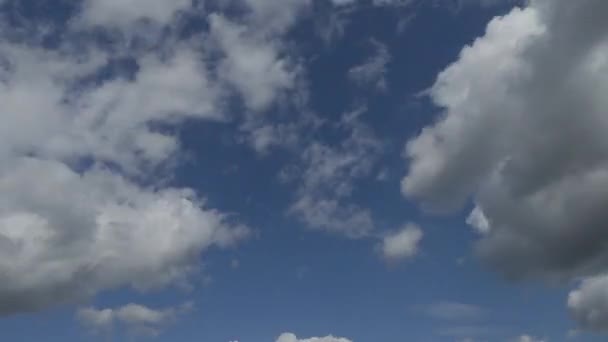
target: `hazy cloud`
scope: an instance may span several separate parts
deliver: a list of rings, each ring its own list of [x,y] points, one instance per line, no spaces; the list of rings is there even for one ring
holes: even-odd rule
[[[381,250],[384,258],[389,261],[395,261],[402,260],[414,257],[418,252],[420,243],[423,237],[423,232],[417,225],[409,224],[399,231],[386,235],[383,239],[381,246]]]
[[[141,305],[133,303],[117,308],[99,309],[92,307],[78,309],[77,317],[82,324],[95,331],[99,331],[111,329],[117,324],[124,326],[130,332],[155,336],[159,334],[163,328],[177,320],[180,316],[189,312],[193,309],[193,303],[186,303],[177,307],[173,307],[160,309],[154,309]]]

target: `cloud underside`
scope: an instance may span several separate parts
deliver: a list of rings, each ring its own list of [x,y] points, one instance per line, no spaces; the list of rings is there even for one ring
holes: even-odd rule
[[[604,17],[608,10],[608,3],[600,0],[568,1],[535,0],[526,7],[513,9],[509,14],[491,21],[484,36],[462,50],[459,59],[441,73],[430,91],[431,99],[445,111],[439,120],[425,129],[405,147],[411,167],[401,186],[407,196],[420,200],[427,210],[442,211],[459,209],[472,197],[475,207],[468,221],[481,233],[476,249],[482,259],[510,278],[536,278],[566,280],[599,275],[607,271],[608,251],[605,247],[608,242],[607,216],[605,206],[608,201],[608,139],[605,133],[608,126],[607,100],[608,82],[608,24]],[[591,329],[606,328],[606,307],[596,302],[596,308],[581,308],[591,304],[583,293],[596,297],[591,281],[571,297],[575,317]],[[588,318],[593,310],[595,319]]]

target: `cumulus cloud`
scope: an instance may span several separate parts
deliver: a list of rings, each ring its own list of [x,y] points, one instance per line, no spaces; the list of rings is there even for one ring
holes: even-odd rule
[[[568,279],[604,271],[608,254],[604,247],[608,240],[604,223],[606,219],[608,143],[605,132],[608,127],[606,98],[608,61],[608,26],[603,15],[608,8],[605,1],[587,0],[578,2],[537,0],[522,8],[513,9],[509,14],[491,21],[484,36],[462,50],[459,59],[440,74],[429,95],[445,112],[437,122],[427,127],[406,145],[406,154],[410,162],[409,171],[402,184],[403,193],[419,200],[430,210],[446,210],[459,208],[472,196],[476,207],[469,221],[485,232],[478,244],[477,251],[482,258],[510,277],[545,277]]]
[[[246,231],[232,228],[224,222],[223,214],[204,208],[204,204],[189,190],[172,189],[156,190],[141,188],[106,169],[92,169],[82,174],[77,173],[61,162],[28,158],[15,159],[0,175],[0,192],[4,195],[0,203],[0,240],[2,259],[0,266],[4,278],[0,286],[0,314],[45,308],[58,303],[84,299],[106,289],[129,285],[138,289],[151,289],[186,280],[187,276],[195,272],[198,253],[212,245],[226,245],[238,240]]]
[[[608,331],[608,276],[599,276],[584,280],[578,289],[572,291],[569,295],[567,303],[569,309],[572,316],[579,324],[583,328],[591,330],[604,332]]]
[[[608,89],[608,25],[604,17],[608,4],[600,0],[570,1],[537,0],[491,21],[484,36],[462,50],[458,60],[441,73],[429,93],[435,104],[444,109],[443,115],[407,144],[405,153],[410,163],[409,171],[402,183],[402,190],[407,196],[419,199],[428,210],[453,210],[461,207],[471,198],[475,204],[467,222],[481,233],[476,249],[480,257],[508,277],[568,280],[591,276],[569,295],[568,306],[574,318],[586,329],[605,330],[607,325],[604,293],[608,238],[605,227],[606,215],[605,204],[608,200],[608,141],[605,134],[608,124],[606,93]],[[521,340],[534,340],[525,336]]]
[[[149,335],[158,335],[162,329],[179,318],[180,316],[189,312],[193,309],[192,303],[185,303],[177,307],[173,307],[160,309],[154,309],[138,304],[131,303],[121,307],[115,308],[98,309],[93,307],[82,308],[78,310],[77,315],[78,320],[84,325],[95,331],[100,331],[113,328],[117,324],[122,324],[128,331]]]
[[[208,207],[204,196],[190,189],[172,188],[165,183],[172,162],[179,159],[180,142],[170,131],[157,129],[159,125],[175,125],[189,119],[204,120],[224,120],[225,91],[206,61],[207,52],[194,45],[171,39],[162,49],[130,51],[117,44],[98,45],[94,40],[85,43],[71,39],[89,28],[69,26],[54,47],[43,47],[34,39],[5,39],[0,44],[0,101],[4,104],[0,110],[0,206],[0,314],[39,310],[63,303],[83,300],[105,290],[127,286],[140,290],[153,289],[186,282],[197,272],[200,253],[213,246],[228,247],[246,237],[249,230],[221,212]],[[129,7],[135,2],[121,2],[115,6],[125,6],[122,21],[131,22],[146,18],[157,21],[159,25],[167,25],[186,2],[175,1],[169,4]],[[132,72],[108,72],[120,58],[130,59],[135,66]],[[84,6],[79,16],[87,18],[89,6],[107,6],[94,1]],[[9,37],[16,28],[0,26],[0,34]],[[89,19],[92,24],[117,25]]]
[[[423,237],[423,231],[417,226],[412,224],[408,224],[401,230],[392,234],[390,234],[384,237],[381,245],[381,249],[384,259],[391,261],[396,261],[411,258],[417,254],[419,249],[419,244]]]
[[[387,90],[387,82],[386,78],[387,70],[387,66],[391,60],[391,55],[385,44],[372,39],[371,44],[374,50],[373,55],[362,64],[352,67],[348,72],[349,78],[356,84],[360,86],[370,86],[378,90]]]
[[[277,342],[353,342],[346,338],[341,338],[332,336],[322,337],[315,337],[304,339],[298,339],[295,334],[289,333],[285,333],[280,335],[276,341]]]

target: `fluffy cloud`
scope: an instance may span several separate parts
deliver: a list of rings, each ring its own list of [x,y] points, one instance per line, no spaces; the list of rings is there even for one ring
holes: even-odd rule
[[[225,57],[218,66],[220,78],[227,81],[231,85],[241,94],[248,109],[255,111],[263,111],[283,93],[294,88],[299,68],[288,53],[283,40],[285,33],[295,24],[297,20],[311,6],[311,0],[241,0],[242,5],[248,10],[244,17],[231,19],[219,14],[210,14],[209,19],[211,37],[219,47]]]
[[[242,96],[247,107],[254,111],[263,111],[284,91],[293,87],[295,80],[295,70],[290,66],[290,62],[286,59],[279,57],[280,46],[278,41],[264,37],[259,37],[251,34],[251,28],[230,21],[220,15],[210,15],[211,34],[226,56],[219,65],[219,76],[235,88]]]
[[[511,278],[545,278],[565,280],[589,276],[578,289],[570,294],[568,305],[574,317],[585,329],[604,330],[607,325],[604,290],[606,278],[593,276],[605,273],[608,259],[605,204],[608,200],[608,141],[605,134],[608,124],[606,91],[608,87],[608,25],[604,17],[608,3],[599,0],[571,1],[537,0],[491,21],[484,36],[462,50],[458,60],[441,73],[429,93],[433,101],[446,111],[437,122],[427,127],[406,145],[406,154],[410,162],[409,172],[402,182],[402,190],[408,196],[421,200],[425,207],[432,210],[447,210],[459,208],[471,197],[476,204],[467,221],[481,233],[476,249],[481,258]]]
[[[599,276],[584,280],[579,288],[571,292],[569,295],[567,304],[572,316],[579,323],[581,327],[596,331],[608,331],[608,276]]]
[[[139,289],[157,288],[184,282],[197,272],[199,254],[212,246],[227,247],[247,237],[248,229],[216,210],[207,207],[204,196],[189,189],[177,189],[166,185],[173,165],[181,159],[179,138],[161,127],[176,125],[186,120],[230,120],[235,116],[226,112],[225,104],[236,95],[252,113],[243,129],[253,134],[261,150],[274,143],[276,130],[289,136],[291,128],[257,125],[253,115],[267,110],[295,86],[298,70],[286,52],[281,38],[311,2],[307,0],[273,1],[244,0],[236,2],[246,10],[238,19],[223,12],[205,13],[190,0],[166,1],[110,1],[88,0],[77,6],[77,11],[52,47],[41,47],[39,32],[32,32],[32,37],[19,33],[17,28],[0,25],[0,34],[19,39],[4,39],[0,45],[0,115],[4,123],[0,128],[0,254],[7,256],[0,263],[0,314],[43,309],[61,303],[83,300],[107,289],[129,286]],[[187,20],[186,11],[209,23],[209,30],[185,41],[173,31]],[[103,44],[93,39],[81,40],[93,30],[105,36]]]
[[[185,282],[197,272],[200,253],[213,246],[227,247],[245,238],[249,231],[220,212],[207,207],[204,197],[190,190],[167,187],[165,180],[170,177],[171,165],[180,159],[180,141],[170,131],[158,129],[164,125],[175,125],[187,120],[227,120],[224,105],[233,96],[227,88],[233,88],[251,112],[265,111],[293,86],[297,71],[283,52],[281,38],[309,1],[242,1],[250,10],[240,21],[221,13],[207,15],[210,31],[196,36],[204,42],[182,41],[175,36],[140,45],[109,35],[103,44],[78,38],[98,29],[118,29],[130,39],[142,32],[140,24],[153,26],[157,33],[176,26],[180,19],[179,12],[194,8],[190,1],[158,2],[123,1],[117,2],[90,0],[85,2],[53,47],[41,47],[37,36],[3,40],[0,44],[0,118],[0,222],[0,275],[0,314],[39,310],[63,303],[83,300],[105,290],[128,286],[141,290],[157,288]],[[352,235],[362,235],[372,227],[370,214],[353,205],[342,205],[341,199],[352,185],[338,177],[354,177],[367,168],[355,160],[373,147],[359,128],[351,128],[352,135],[339,150],[320,145],[310,148],[309,162],[322,161],[321,169],[312,170],[307,180],[306,194],[316,197],[323,185],[338,183],[340,196],[324,197],[301,210],[313,210],[312,223],[338,231],[350,229]],[[0,26],[2,36],[15,36],[15,28]],[[125,61],[133,66],[123,70],[116,66]],[[101,310],[100,321],[109,311]],[[259,132],[259,127],[252,125],[252,132]]]
[[[238,240],[246,231],[229,228],[221,213],[204,209],[204,204],[189,191],[176,189],[154,190],[139,187],[105,169],[92,169],[80,175],[61,162],[27,158],[16,159],[0,175],[0,239],[2,260],[0,267],[4,278],[0,286],[0,313],[6,314],[19,311],[40,309],[59,303],[87,298],[105,289],[129,285],[139,289],[152,289],[183,281],[196,270],[197,254],[211,245],[226,245]]]
[[[322,337],[314,337],[306,339],[298,339],[295,334],[289,333],[285,333],[280,335],[276,341],[277,342],[352,342],[351,340],[344,338],[340,338],[332,336]]]
[[[488,26],[486,34],[462,51],[459,60],[442,72],[430,92],[433,102],[446,110],[440,119],[407,144],[406,154],[410,162],[410,169],[402,184],[403,192],[410,197],[420,199],[429,209],[442,210],[458,208],[470,197],[474,198],[476,207],[470,220],[484,233],[477,247],[480,256],[510,277],[549,277],[563,279],[605,271],[608,253],[604,247],[607,242],[605,204],[608,199],[608,141],[605,134],[608,124],[606,93],[608,62],[608,25],[602,15],[608,8],[605,1],[587,0],[578,2],[537,0],[522,9],[517,8],[503,17],[494,19]]]
[[[190,302],[180,305],[182,306],[160,309],[154,309],[141,305],[132,303],[118,308],[97,309],[93,307],[81,308],[77,313],[77,317],[82,324],[97,331],[111,329],[115,324],[120,323],[130,331],[137,333],[142,333],[148,335],[156,335],[160,333],[161,329],[176,320],[179,316],[192,310],[193,306]]]
[[[187,119],[216,120],[225,118],[222,107],[225,92],[209,73],[210,67],[204,62],[206,53],[195,46],[170,40],[164,48],[156,51],[142,50],[133,55],[120,46],[101,46],[92,41],[85,44],[69,39],[87,28],[69,27],[55,47],[43,48],[33,39],[5,39],[0,44],[0,101],[4,104],[0,110],[0,211],[0,314],[39,310],[63,303],[83,300],[105,290],[127,286],[142,290],[152,289],[185,282],[197,272],[200,253],[213,246],[227,247],[247,236],[248,230],[220,212],[207,207],[204,197],[190,190],[168,187],[164,180],[172,162],[179,159],[179,140],[169,132],[158,130],[158,125],[175,125]],[[148,16],[164,25],[173,15],[161,16],[140,7],[125,20],[135,21]],[[130,59],[135,66],[132,72],[110,72],[120,58]],[[171,4],[158,12],[175,11],[180,1]],[[13,28],[0,27],[2,35],[11,36]]]
[[[237,115],[241,119],[240,131],[242,135],[240,140],[247,143],[258,153],[265,154],[277,146],[292,145],[297,138],[298,125],[285,119],[284,111],[288,108],[299,113],[305,111],[297,105],[307,92],[303,79],[303,66],[295,54],[289,47],[290,43],[287,34],[300,17],[311,7],[311,0],[291,0],[283,1],[269,0],[242,0],[236,2],[244,12],[240,15],[232,16],[227,13],[212,13],[207,17],[210,27],[209,38],[215,52],[222,57],[214,67],[216,77],[224,86],[241,99],[245,110]],[[282,110],[270,111],[277,108]]]
[[[423,232],[418,226],[410,224],[398,232],[385,236],[382,242],[381,249],[384,258],[391,261],[395,261],[410,258],[416,255],[419,248],[419,244],[423,237]]]

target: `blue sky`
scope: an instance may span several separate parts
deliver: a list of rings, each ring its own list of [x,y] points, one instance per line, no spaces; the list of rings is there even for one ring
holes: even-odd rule
[[[608,289],[605,213],[608,156],[606,99],[602,92],[608,89],[608,8],[603,1],[411,0],[86,0],[82,1],[0,0],[0,226],[0,341],[44,341],[393,342],[514,342],[603,341],[608,330]]]

